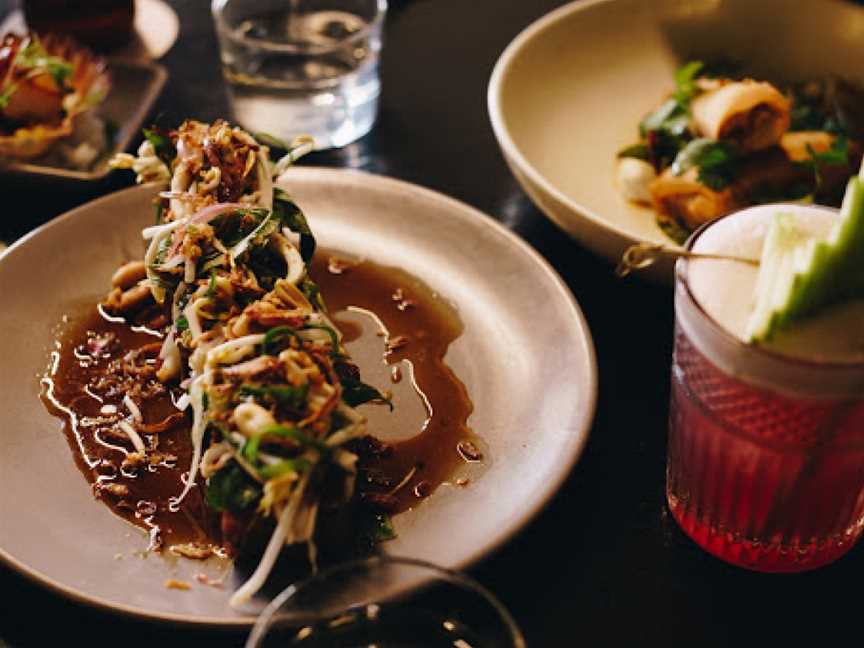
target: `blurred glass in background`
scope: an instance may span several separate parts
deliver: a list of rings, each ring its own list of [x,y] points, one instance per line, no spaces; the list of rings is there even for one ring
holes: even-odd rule
[[[358,139],[371,129],[376,117],[380,87],[378,66],[383,22],[387,7],[386,0],[213,0],[212,10],[219,42],[222,67],[227,82],[235,121],[252,132],[265,133],[287,141],[301,134],[313,135],[318,149],[344,146]]]

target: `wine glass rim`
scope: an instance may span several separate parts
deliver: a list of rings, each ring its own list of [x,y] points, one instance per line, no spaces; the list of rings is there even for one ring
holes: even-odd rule
[[[416,558],[384,554],[339,563],[322,570],[298,582],[288,586],[267,605],[259,615],[245,644],[245,648],[256,648],[264,637],[278,611],[298,592],[313,583],[323,580],[340,573],[362,569],[369,569],[384,565],[403,565],[417,567],[435,573],[444,580],[481,596],[493,609],[500,618],[510,635],[515,648],[525,648],[527,644],[521,631],[510,613],[491,591],[466,573],[450,569]]]
[[[292,52],[326,52],[331,50],[335,47],[343,47],[348,44],[364,40],[383,24],[388,10],[388,0],[370,0],[370,4],[374,5],[375,12],[370,21],[361,28],[339,41],[336,45],[318,46],[305,45],[301,46],[267,38],[243,37],[242,41],[267,49],[274,49],[285,53]],[[218,30],[225,30],[230,32],[231,28],[226,21],[224,14],[225,6],[232,0],[211,0],[211,13]]]

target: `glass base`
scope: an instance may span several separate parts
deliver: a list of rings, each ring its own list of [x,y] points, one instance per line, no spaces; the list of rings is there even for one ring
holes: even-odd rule
[[[860,534],[860,529],[845,536],[833,537],[818,541],[789,543],[778,540],[763,542],[742,537],[732,531],[721,529],[698,517],[671,494],[667,492],[667,500],[671,513],[681,529],[701,548],[716,557],[732,565],[755,571],[769,573],[794,573],[817,569],[842,557],[854,546]]]
[[[352,90],[328,91],[311,94],[293,91],[278,91],[252,87],[235,86],[229,90],[235,120],[241,126],[254,133],[265,133],[289,142],[298,135],[310,135],[314,138],[316,150],[342,147],[355,141],[370,131],[376,121],[379,86],[377,82],[371,87],[356,88]]]

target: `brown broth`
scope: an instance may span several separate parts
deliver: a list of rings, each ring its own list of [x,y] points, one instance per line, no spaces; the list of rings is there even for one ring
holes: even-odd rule
[[[332,255],[322,251],[316,256],[311,273],[326,301],[328,309],[348,343],[362,336],[366,344],[376,344],[377,325],[360,328],[353,322],[345,322],[345,314],[351,306],[371,312],[388,331],[390,342],[403,336],[408,342],[403,346],[386,353],[386,340],[379,338],[377,342],[382,348],[381,360],[391,366],[401,365],[402,381],[409,382],[411,371],[404,368],[407,360],[413,365],[414,385],[419,397],[429,404],[425,420],[412,422],[414,434],[408,439],[391,443],[394,452],[377,460],[375,468],[383,473],[394,488],[416,467],[413,476],[394,493],[397,512],[409,509],[447,480],[464,459],[457,448],[461,442],[472,442],[474,438],[466,423],[474,408],[464,386],[443,360],[450,344],[462,334],[462,325],[454,308],[418,279],[398,268],[382,266],[368,261],[329,264]],[[327,268],[331,265],[342,272],[334,273]],[[382,392],[388,385],[375,384]],[[374,437],[378,432],[370,427],[370,432]],[[361,366],[362,373],[369,367]]]
[[[347,344],[375,345],[381,362],[390,368],[400,366],[401,382],[410,384],[419,399],[427,404],[425,415],[398,422],[410,438],[390,443],[391,451],[373,459],[370,468],[382,478],[377,488],[392,501],[391,512],[402,512],[416,505],[450,477],[458,465],[467,459],[457,447],[474,438],[466,423],[473,407],[464,386],[442,360],[448,347],[463,331],[455,310],[420,281],[399,269],[380,266],[368,261],[353,261],[341,268],[328,263],[333,256],[320,251],[311,271]],[[170,500],[181,492],[191,459],[190,414],[167,431],[142,436],[149,447],[157,441],[157,452],[174,455],[177,460],[144,467],[132,475],[119,469],[123,459],[133,448],[129,439],[105,438],[106,428],[115,427],[116,419],[128,416],[122,392],[109,393],[95,386],[108,372],[108,365],[131,351],[160,341],[155,334],[103,316],[100,309],[92,306],[85,314],[74,319],[60,337],[51,370],[45,378],[44,401],[50,412],[64,420],[64,430],[78,466],[99,498],[121,517],[151,532],[152,548],[192,542],[217,547],[221,541],[217,516],[205,507],[200,487],[191,490],[178,510],[173,510]],[[173,394],[166,391],[145,400],[136,399],[146,423],[156,422],[177,411],[172,402],[183,392],[176,388]],[[360,309],[368,315],[362,325],[346,317],[351,309]],[[114,335],[117,342],[104,349],[93,350],[106,335]],[[103,485],[116,484],[128,489],[128,494],[112,495]],[[398,341],[402,336],[408,343],[388,351],[386,342]],[[375,384],[382,392],[396,384]],[[105,407],[116,409],[117,415],[102,413]],[[362,405],[362,412],[384,405]],[[379,324],[389,332],[385,338],[379,334]]]
[[[101,310],[92,305],[82,316],[74,318],[60,339],[51,370],[44,380],[43,400],[50,411],[64,420],[64,430],[78,466],[91,485],[95,496],[105,502],[116,514],[151,532],[151,548],[192,542],[206,544],[219,543],[217,519],[205,507],[200,489],[193,489],[177,511],[169,503],[183,488],[183,479],[191,460],[188,416],[169,429],[152,435],[141,434],[148,448],[156,446],[155,452],[177,458],[154,465],[144,464],[135,473],[122,470],[122,462],[134,449],[131,441],[110,434],[117,420],[128,417],[129,412],[123,402],[124,391],[100,389],[99,380],[112,373],[108,367],[130,351],[161,342],[160,338],[145,329],[104,317]],[[176,412],[170,391],[165,390],[146,399],[133,399],[140,408],[145,423],[155,423]],[[99,344],[90,341],[115,335],[116,343],[101,351],[93,351]],[[103,487],[112,484],[127,488],[128,495],[116,496]],[[105,414],[106,409],[116,409],[116,414]]]

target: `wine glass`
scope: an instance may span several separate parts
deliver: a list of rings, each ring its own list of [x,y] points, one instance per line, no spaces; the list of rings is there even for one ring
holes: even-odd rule
[[[406,648],[422,647],[427,648],[524,648],[526,644],[520,630],[507,610],[487,589],[465,574],[415,559],[383,555],[339,564],[287,588],[268,605],[259,617],[247,641],[246,648],[270,648],[276,646],[295,646],[299,648],[345,647]]]

